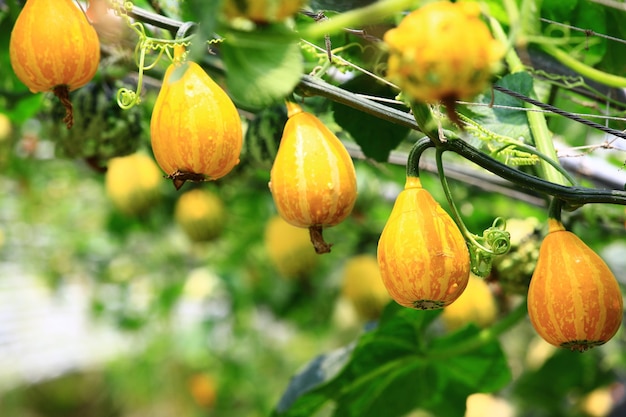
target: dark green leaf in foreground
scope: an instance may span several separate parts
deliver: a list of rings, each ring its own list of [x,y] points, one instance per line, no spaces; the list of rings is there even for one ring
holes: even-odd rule
[[[303,63],[298,40],[293,31],[289,30],[286,26],[278,24],[259,27],[253,31],[231,30],[224,35],[224,41],[220,46],[223,60],[227,69],[227,89],[233,100],[238,107],[251,110],[259,110],[282,100],[291,93],[300,79],[303,68]]]
[[[377,328],[363,334],[355,346],[350,359],[340,372],[324,382],[320,377],[330,355],[319,356],[299,375],[295,377],[286,394],[290,392],[294,383],[299,384],[302,395],[298,397],[291,394],[283,398],[275,412],[274,416],[295,417],[309,416],[328,403],[333,406],[333,417],[373,417],[383,415],[387,417],[401,416],[418,408],[436,412],[441,417],[463,415],[467,396],[473,393],[494,391],[504,386],[510,379],[510,372],[504,355],[497,340],[474,344],[468,349],[468,341],[477,341],[480,330],[475,327],[467,327],[451,334],[438,335],[433,323],[441,311],[419,311],[400,307],[392,303],[386,310]]]

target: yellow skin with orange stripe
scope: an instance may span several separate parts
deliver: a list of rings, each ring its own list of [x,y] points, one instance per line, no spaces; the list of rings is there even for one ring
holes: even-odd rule
[[[397,27],[386,32],[383,39],[390,50],[387,73],[388,79],[398,85],[406,95],[415,100],[433,103],[449,98],[458,99],[469,99],[486,88],[504,53],[504,47],[492,37],[488,27],[480,18],[480,7],[478,3],[466,1],[452,3],[448,1],[432,2],[417,9],[404,17]]]
[[[66,86],[70,92],[88,83],[96,73],[100,59],[100,47],[98,35],[83,13],[72,0],[28,0],[19,15],[12,30],[9,47],[11,64],[16,75],[33,93],[52,91],[55,87]]]
[[[269,187],[277,209],[281,217],[294,226],[306,228],[313,226],[329,227],[340,223],[352,212],[357,195],[356,174],[352,159],[340,140],[315,115],[303,111],[296,103],[287,103],[289,117],[284,129],[280,145],[272,167]]]
[[[578,237],[565,229],[562,223],[555,219],[549,219],[549,232],[542,243],[537,264],[530,283],[527,302],[530,321],[539,335],[552,345],[582,351],[603,344],[612,338],[620,327],[623,313],[623,300],[618,282],[606,263]]]
[[[470,262],[469,253],[463,236],[454,221],[440,205],[436,202],[428,191],[422,188],[420,179],[416,177],[407,177],[404,190],[399,194],[379,240],[377,256],[383,282],[392,298],[402,306],[419,309],[430,309],[443,308],[457,299],[466,288],[470,274]]]
[[[203,175],[205,180],[216,180],[228,174],[239,161],[243,140],[241,121],[236,108],[230,98],[209,76],[199,65],[191,61],[172,63],[166,71],[162,87],[155,102],[150,125],[152,150],[159,165],[167,175],[182,172]]]
[[[223,10],[226,16],[230,19],[238,17],[244,17],[258,23],[277,22],[282,21],[298,12],[305,4],[307,0],[225,0],[223,3]]]

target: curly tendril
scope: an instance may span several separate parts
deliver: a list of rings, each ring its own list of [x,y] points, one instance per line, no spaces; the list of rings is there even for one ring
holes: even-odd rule
[[[506,221],[500,217],[495,219],[492,225],[484,231],[482,236],[473,235],[467,236],[468,249],[470,253],[471,269],[474,274],[485,278],[490,273],[494,257],[500,255],[506,254],[510,249],[510,235],[506,228]]]
[[[494,255],[502,255],[507,253],[510,249],[511,244],[510,241],[510,233],[506,229],[506,219],[499,217],[494,220],[494,221],[492,226],[483,232],[483,239]]]

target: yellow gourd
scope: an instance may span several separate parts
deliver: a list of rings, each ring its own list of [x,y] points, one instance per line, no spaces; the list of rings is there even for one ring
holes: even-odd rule
[[[318,254],[330,252],[330,245],[323,241],[321,229],[341,223],[352,212],[357,194],[357,186],[355,169],[351,157],[339,139],[314,115],[304,111],[296,103],[287,103],[288,117],[278,151],[271,170],[269,187],[278,212],[283,219],[295,226],[309,229],[312,241]]]
[[[350,303],[360,318],[364,320],[373,320],[378,318],[384,308],[391,300],[386,288],[383,283],[380,272],[376,256],[364,254],[354,256],[347,260],[343,268],[341,293]]]
[[[480,18],[480,5],[476,2],[465,1],[453,3],[446,1],[437,1],[419,8],[404,17],[397,27],[386,32],[383,38],[390,50],[387,77],[399,86],[407,96],[415,100],[433,103],[441,100],[460,99],[470,99],[485,88],[504,52],[503,46],[493,38],[487,26]]]
[[[450,331],[460,328],[469,323],[473,323],[480,327],[486,327],[493,323],[497,317],[497,305],[495,297],[488,284],[484,279],[472,274],[471,274],[466,288],[456,301],[444,308],[441,317],[446,328]]]
[[[128,215],[135,216],[145,213],[157,203],[161,197],[160,188],[163,178],[156,163],[149,155],[138,152],[130,155],[110,158],[105,176],[105,187],[107,195],[117,209]]]
[[[548,222],[549,232],[542,242],[536,267],[530,282],[527,301],[530,320],[537,333],[550,344],[572,350],[583,351],[605,343],[613,337],[621,325],[623,313],[623,298],[618,282],[606,263],[574,233],[567,231],[560,221],[550,218]]]
[[[305,4],[307,0],[225,0],[223,4],[223,10],[228,19],[233,19],[239,17],[244,17],[250,20],[261,24],[265,23],[282,21],[298,12]]]
[[[269,259],[282,277],[290,279],[302,279],[312,272],[318,262],[318,258],[311,244],[309,234],[307,230],[291,225],[279,216],[274,216],[268,220],[265,227],[264,236],[264,241]]]
[[[226,208],[222,200],[214,193],[205,189],[194,189],[181,194],[176,203],[174,215],[176,222],[190,239],[195,242],[206,242],[211,241],[220,236],[223,230],[226,217]]]
[[[237,109],[229,97],[196,62],[181,60],[182,50],[176,49],[175,60],[166,71],[161,89],[157,97],[152,114],[150,127],[152,150],[159,165],[173,182],[178,190],[186,180],[199,181],[216,180],[228,174],[239,161],[243,140],[241,121]]]
[[[466,288],[470,273],[470,263],[469,252],[462,234],[450,216],[433,198],[427,190],[423,189],[419,178],[407,176],[404,190],[398,196],[378,243],[378,261],[383,281],[392,298],[402,306],[418,309],[432,309],[443,308],[457,299]]]
[[[16,75],[33,93],[44,92],[53,92],[59,98],[66,108],[65,123],[69,129],[73,123],[72,108],[69,96],[70,92],[88,83],[96,73],[100,59],[100,43],[96,32],[78,6],[71,0],[28,0],[19,15],[11,32],[9,49],[11,65]]]

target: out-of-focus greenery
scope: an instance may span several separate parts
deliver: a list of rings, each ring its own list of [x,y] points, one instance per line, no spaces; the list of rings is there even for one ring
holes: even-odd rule
[[[115,357],[39,381],[15,380],[0,392],[1,417],[72,416],[233,416],[304,415],[322,404],[318,417],[339,411],[351,415],[461,416],[469,394],[485,391],[506,410],[499,413],[482,410],[482,415],[519,416],[582,417],[602,415],[589,403],[606,400],[613,386],[616,404],[626,365],[624,330],[608,344],[583,354],[554,349],[538,339],[525,318],[498,338],[455,355],[455,348],[482,335],[472,323],[454,333],[446,333],[436,313],[402,310],[390,302],[379,325],[362,322],[339,295],[344,264],[353,254],[375,254],[377,241],[405,179],[405,167],[382,162],[391,150],[405,152],[416,138],[395,125],[389,141],[382,143],[389,124],[316,96],[304,99],[307,108],[315,113],[347,143],[358,143],[369,158],[355,161],[360,194],[352,214],[345,222],[324,231],[326,240],[334,244],[331,253],[321,256],[315,268],[297,279],[282,276],[267,254],[264,238],[265,224],[276,212],[267,186],[273,149],[254,148],[250,138],[264,137],[263,146],[276,146],[284,113],[269,115],[274,124],[252,119],[255,106],[243,106],[244,123],[255,127],[256,136],[251,134],[239,167],[213,184],[185,184],[179,193],[165,178],[158,191],[163,198],[147,212],[134,217],[119,212],[106,195],[102,170],[114,151],[125,153],[138,148],[149,153],[148,126],[157,80],[132,116],[141,115],[140,131],[128,147],[107,147],[103,158],[59,152],[58,139],[42,111],[52,106],[53,96],[31,95],[9,70],[0,74],[0,115],[10,119],[10,132],[0,136],[0,262],[32,276],[54,296],[69,285],[79,285],[89,297],[88,318],[119,333],[127,346]],[[487,190],[467,183],[474,166],[448,155],[445,161],[458,164],[468,174],[451,181],[452,195],[468,228],[478,235],[498,217],[535,225],[531,240],[517,241],[488,280],[498,299],[499,318],[504,320],[521,301],[536,246],[545,231],[546,203],[541,197]],[[626,213],[623,206],[590,205],[563,215],[567,226],[605,258],[622,284],[626,281]],[[210,187],[228,208],[222,235],[211,242],[192,242],[173,221],[174,206],[181,192],[196,187]],[[574,122],[551,117],[549,127],[568,147],[598,144],[598,135]],[[608,72],[623,67],[623,46],[602,40],[593,44],[589,58]],[[543,14],[560,22],[572,10],[576,22],[586,22],[583,0],[562,9],[556,1],[544,1]],[[553,104],[573,112],[589,111],[585,96],[561,88]],[[348,46],[342,54],[348,61],[365,64],[357,36],[333,36],[333,47]],[[0,43],[6,46],[18,1],[0,3]],[[601,24],[593,27],[623,38],[622,27],[614,24],[616,12],[592,7]],[[421,176],[425,188],[449,211],[438,176],[424,169]],[[389,91],[358,79],[339,84],[365,94],[393,97]],[[173,1],[159,12],[188,17],[203,9],[204,2],[188,2],[181,12]],[[306,72],[324,63],[327,55],[304,48]],[[617,172],[623,169],[623,151],[601,154]],[[258,88],[261,80],[242,77],[235,86],[240,99],[245,99],[250,81]],[[496,124],[503,132],[528,132],[527,125]],[[267,95],[284,94],[282,80],[273,80]],[[281,41],[292,62],[297,50],[287,37]],[[10,68],[7,48],[0,49],[0,68]],[[231,50],[227,62],[236,63],[249,56]],[[485,2],[506,23],[500,2]],[[123,125],[126,112],[115,112],[115,126]],[[493,111],[483,108],[481,119],[487,126]],[[223,77],[221,65],[209,65],[210,70]],[[611,121],[612,127],[624,129],[624,121]],[[271,42],[261,46],[271,58]],[[506,279],[519,286],[508,292]],[[582,184],[594,184],[582,175]],[[502,275],[515,272],[515,279]]]

